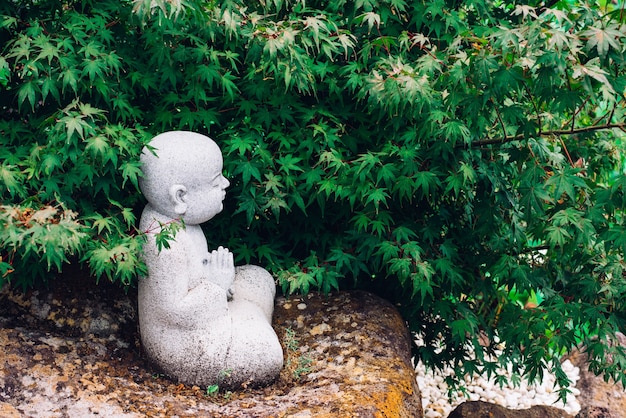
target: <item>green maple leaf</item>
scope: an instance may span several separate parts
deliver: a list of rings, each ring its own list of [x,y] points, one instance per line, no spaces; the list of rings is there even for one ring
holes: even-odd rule
[[[93,220],[92,227],[96,229],[99,235],[105,230],[109,233],[111,232],[113,224],[111,218],[102,216],[101,214],[94,214],[92,217]]]
[[[95,135],[97,136],[92,136],[87,139],[87,144],[84,149],[91,152],[95,156],[101,157],[105,155],[110,147],[106,137],[102,135]]]
[[[433,172],[429,171],[420,171],[414,174],[413,178],[415,185],[420,191],[421,195],[424,197],[428,197],[430,193],[434,192],[440,185],[440,182],[437,175]]]
[[[521,197],[520,202],[526,209],[525,214],[527,218],[537,215],[542,215],[545,211],[546,204],[553,203],[554,200],[550,194],[539,184],[533,184],[528,186],[519,188]]]
[[[546,181],[546,185],[554,188],[553,197],[558,201],[565,193],[572,201],[576,201],[577,189],[588,189],[587,185],[582,177],[577,176],[583,170],[575,168],[567,168],[559,172],[555,173]]]
[[[104,71],[105,65],[103,61],[98,59],[85,59],[83,63],[83,70],[81,74],[83,76],[87,75],[89,79],[92,84],[96,79],[100,79],[104,77]]]
[[[42,47],[41,45],[41,50],[39,54],[36,59],[37,60],[44,58],[48,60],[48,64],[50,65],[51,64],[53,59],[59,57],[59,51],[58,47],[53,45],[49,42],[45,42]]]
[[[36,102],[36,95],[39,90],[37,83],[33,79],[23,84],[18,90],[18,101],[21,107],[27,100],[30,104],[32,109],[34,110]]]
[[[60,121],[64,123],[66,129],[68,141],[72,138],[75,132],[82,138],[84,138],[84,128],[87,124],[83,119],[83,115],[79,115],[69,116],[62,117]]]
[[[608,232],[608,239],[613,242],[614,246],[619,248],[626,253],[626,228],[621,225],[617,226],[611,228]]]
[[[304,172],[303,168],[298,165],[303,159],[292,155],[285,155],[276,159],[280,171],[284,171],[287,175],[291,171],[295,171]]]
[[[385,188],[377,188],[370,191],[366,198],[365,205],[373,202],[377,212],[381,203],[385,205],[388,198],[389,198],[389,194],[387,193]]]
[[[595,47],[600,57],[605,57],[610,48],[621,50],[620,41],[624,36],[617,25],[612,25],[606,28],[595,27],[587,30],[581,33],[580,36],[587,39],[587,46],[590,50]]]
[[[63,162],[59,154],[53,153],[55,154],[47,154],[41,159],[40,167],[45,174],[49,175],[56,169],[62,167]]]
[[[122,185],[123,189],[126,183],[128,180],[134,185],[136,189],[139,189],[138,180],[142,175],[141,163],[137,161],[126,161],[120,165],[123,180]]]
[[[563,247],[572,237],[570,233],[563,227],[554,225],[552,225],[546,228],[547,234],[547,240],[548,244],[552,247]]]
[[[78,71],[74,68],[69,68],[62,72],[62,92],[65,93],[66,87],[70,87],[74,93],[78,93],[77,92],[78,85],[77,84],[79,77]]]
[[[45,101],[49,93],[60,103],[60,96],[56,81],[49,77],[46,77],[43,81],[41,87],[42,97],[42,101],[46,102]]]
[[[259,169],[256,164],[251,161],[245,161],[239,165],[234,174],[240,174],[241,172],[244,183],[245,184],[249,183],[252,178],[257,179],[255,180],[261,181],[261,174]]]

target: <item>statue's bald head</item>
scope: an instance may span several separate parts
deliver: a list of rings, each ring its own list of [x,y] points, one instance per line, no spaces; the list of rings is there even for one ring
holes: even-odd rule
[[[206,179],[211,172],[221,172],[223,162],[221,152],[216,143],[208,137],[197,133],[185,131],[172,131],[155,136],[143,151],[141,157],[143,176],[139,182],[140,189],[150,204],[159,210],[163,211],[172,204],[168,194],[171,187],[178,184],[188,187],[192,187]]]

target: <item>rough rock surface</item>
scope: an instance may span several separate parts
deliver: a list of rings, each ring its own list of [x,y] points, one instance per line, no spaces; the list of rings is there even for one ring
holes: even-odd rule
[[[619,412],[614,413],[609,410],[610,409],[605,407],[591,406],[584,406],[581,410],[576,416],[575,418],[619,418],[623,417],[626,412],[623,410]]]
[[[141,353],[136,323],[136,294],[125,295],[116,288],[104,285],[90,287],[91,279],[51,281],[50,289],[33,291],[22,294],[4,289],[0,294],[0,416],[64,417],[69,416],[146,417],[198,417],[422,417],[421,398],[410,359],[410,339],[403,321],[393,306],[378,297],[362,292],[344,292],[325,297],[313,294],[302,299],[277,299],[273,324],[285,352],[285,367],[277,381],[266,388],[244,388],[231,392],[207,393],[207,388],[179,384],[157,373]]]
[[[560,409],[548,406],[539,405],[526,409],[519,410],[519,409],[514,410],[505,408],[499,405],[480,401],[470,401],[459,405],[456,409],[451,412],[448,418],[572,418],[571,415]]]
[[[582,408],[578,416],[582,418],[586,417],[609,418],[626,418],[626,391],[622,385],[613,381],[605,382],[602,376],[597,376],[588,370],[588,363],[586,354],[580,351],[575,351],[569,357],[570,361],[576,366],[580,368],[580,378],[576,386],[580,391],[578,398]],[[616,343],[626,347],[626,336],[619,334]]]

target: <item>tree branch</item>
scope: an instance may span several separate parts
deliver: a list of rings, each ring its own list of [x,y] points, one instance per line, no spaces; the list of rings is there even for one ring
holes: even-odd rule
[[[508,137],[507,136],[506,131],[506,127],[504,123],[498,108],[496,107],[495,106],[496,116],[500,124],[502,131],[503,136],[503,140],[506,141]]]
[[[545,4],[539,8],[539,15],[543,14],[544,13],[558,3],[559,0],[549,0],[551,1],[547,1],[546,4]]]
[[[569,135],[592,132],[617,128],[622,130],[626,130],[626,123],[609,123],[602,125],[571,129],[561,129],[542,132],[538,132],[537,136],[544,137],[565,135]],[[471,143],[471,147],[476,147],[497,144],[502,144],[510,142],[523,140],[527,137],[523,134],[519,134],[514,136],[503,138],[495,138],[476,141]],[[460,148],[464,146],[462,143],[455,148]]]
[[[522,82],[522,83],[531,103],[532,103],[537,118],[538,126],[542,127],[542,120],[540,112],[536,102],[530,89],[525,81]]]

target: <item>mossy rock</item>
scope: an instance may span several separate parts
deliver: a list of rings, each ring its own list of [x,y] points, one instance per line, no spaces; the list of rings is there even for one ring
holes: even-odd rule
[[[125,293],[113,286],[93,286],[77,272],[76,276],[53,281],[47,289],[37,289],[22,293],[5,288],[0,294],[0,349],[4,354],[4,362],[0,364],[0,411],[14,411],[27,416],[71,416],[162,417],[176,415],[180,417],[338,417],[422,417],[421,399],[410,358],[410,337],[404,321],[393,306],[381,298],[366,292],[341,292],[326,296],[315,294],[297,298],[277,298],[274,316],[274,327],[283,345],[286,365],[276,382],[264,388],[241,388],[233,392],[180,384],[159,373],[142,355],[137,328],[134,291]]]

